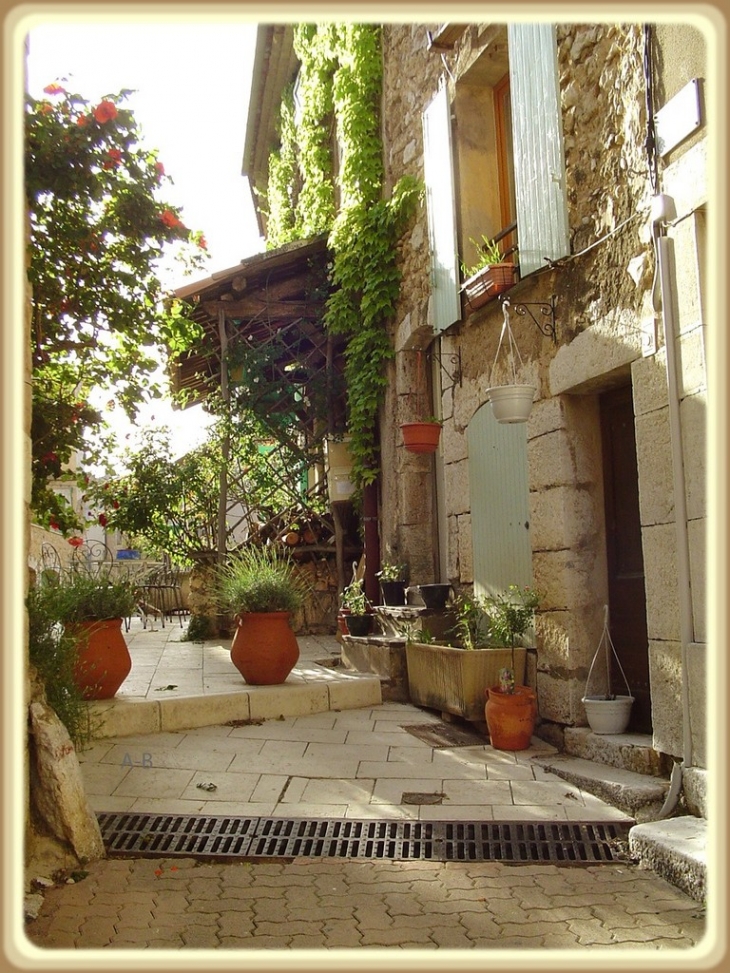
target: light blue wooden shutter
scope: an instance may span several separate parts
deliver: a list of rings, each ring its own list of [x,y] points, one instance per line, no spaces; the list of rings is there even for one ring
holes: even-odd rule
[[[472,527],[474,589],[477,594],[493,594],[507,589],[510,584],[532,585],[532,553],[529,526],[529,486],[528,482],[526,426],[522,424],[500,424],[494,418],[491,406],[487,403],[477,411],[469,424],[467,433],[470,499]]]
[[[436,333],[443,330],[462,317],[459,291],[459,271],[450,114],[447,86],[443,85],[423,113],[424,167],[431,261],[431,323]]]
[[[509,62],[514,154],[515,181],[520,271],[524,275],[547,265],[545,258],[554,260],[569,254],[569,242],[565,172],[557,56],[557,44],[554,24],[508,24]]]

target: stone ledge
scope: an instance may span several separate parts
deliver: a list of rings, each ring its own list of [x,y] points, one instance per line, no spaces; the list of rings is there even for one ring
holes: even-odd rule
[[[666,769],[663,765],[663,756],[652,748],[652,735],[630,733],[611,735],[593,733],[589,727],[565,728],[564,735],[564,746],[567,754],[641,774],[662,777],[666,776]]]
[[[646,822],[655,820],[664,803],[669,786],[668,782],[652,777],[571,756],[560,755],[549,758],[534,758],[534,762],[540,766],[630,815],[638,822]]]
[[[707,860],[706,837],[706,821],[692,816],[686,816],[637,825],[629,831],[629,848],[632,855],[641,859],[642,863],[685,892],[696,901],[704,902],[706,894],[706,870]]]

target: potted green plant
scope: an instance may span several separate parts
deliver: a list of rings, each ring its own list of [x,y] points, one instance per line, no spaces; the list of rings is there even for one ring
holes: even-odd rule
[[[76,639],[77,657],[75,667],[75,679],[84,699],[108,699],[114,696],[130,672],[132,663],[127,644],[121,629],[123,620],[131,615],[137,602],[137,588],[133,578],[112,573],[111,569],[91,574],[78,569],[66,572],[56,581],[46,582],[45,592],[49,611],[66,632]]]
[[[234,616],[236,628],[231,647],[231,660],[248,684],[255,685],[273,685],[283,683],[299,659],[299,646],[292,624],[292,615],[302,607],[308,589],[303,577],[290,559],[271,546],[259,547],[250,546],[230,555],[218,571],[217,592],[220,607]]]
[[[365,636],[369,634],[371,626],[370,604],[365,594],[362,578],[356,578],[344,588],[342,595],[342,607],[345,613],[345,623],[350,636]]]
[[[533,623],[534,613],[540,602],[540,593],[532,587],[510,584],[506,593],[493,596],[485,600],[484,607],[488,622],[490,638],[494,643],[510,648],[511,664],[500,671],[498,684],[490,686],[486,689],[487,701],[485,708],[485,716],[492,744],[496,749],[521,750],[530,746],[536,715],[536,695],[533,689],[516,683],[515,664],[515,653],[517,640],[522,638]]]
[[[470,237],[470,242],[477,248],[478,260],[468,267],[462,262],[461,267],[465,280],[461,287],[470,310],[476,310],[513,285],[516,268],[514,263],[505,261],[498,243],[482,235],[482,241],[478,242]]]
[[[406,645],[409,692],[411,700],[416,704],[466,719],[486,730],[484,696],[485,688],[498,682],[500,670],[512,663],[523,679],[526,651],[516,646],[513,657],[510,648],[495,646],[490,631],[486,610],[487,598],[462,592],[453,603],[454,625],[444,636],[435,641],[426,632],[409,640]],[[424,629],[428,629],[428,619],[423,620]]]
[[[400,606],[405,604],[405,594],[408,582],[408,570],[407,565],[384,561],[380,571],[375,574],[379,579],[384,604],[390,606]]]

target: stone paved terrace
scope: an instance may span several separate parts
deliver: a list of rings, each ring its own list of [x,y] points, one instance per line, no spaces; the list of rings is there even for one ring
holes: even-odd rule
[[[245,969],[298,968],[316,959],[316,969],[381,968],[392,958],[396,967],[458,969],[462,960],[492,969],[544,968],[547,959],[561,958],[564,967],[583,969],[601,960],[622,969],[639,969],[660,958],[663,969],[685,970],[706,956],[716,939],[707,936],[704,907],[665,880],[629,861],[565,867],[550,863],[512,865],[495,862],[297,858],[222,862],[178,856],[162,858],[112,858],[89,865],[78,881],[45,889],[37,918],[24,924],[16,914],[8,942],[8,956],[46,967],[61,959],[77,968],[101,968],[114,948],[115,959],[142,971],[192,948],[196,969],[215,969],[225,950],[246,950]],[[431,746],[403,728],[417,724],[439,727],[439,715],[407,704],[365,705],[257,721],[100,739],[81,756],[83,776],[94,809],[201,813],[471,820],[622,820],[622,813],[541,769],[531,758],[545,754],[544,743],[516,755],[495,751],[484,741],[465,746]],[[122,693],[128,703],[150,701],[160,688],[184,701],[186,691],[202,692],[214,707],[236,682],[237,692],[247,691],[239,676],[225,671],[227,643],[179,644],[180,626],[145,631],[135,622],[129,638],[136,667]],[[337,640],[301,641],[304,668],[338,652]],[[414,792],[441,796],[439,804],[404,802]],[[198,788],[198,783],[215,784],[215,791]]]

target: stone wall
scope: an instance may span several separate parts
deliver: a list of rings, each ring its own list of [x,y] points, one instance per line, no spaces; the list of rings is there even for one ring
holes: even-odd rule
[[[582,696],[588,667],[601,633],[607,584],[598,394],[618,385],[633,382],[650,647],[655,746],[668,754],[681,754],[681,717],[675,550],[663,335],[651,300],[655,260],[650,220],[651,186],[645,153],[646,121],[642,26],[633,24],[563,24],[558,26],[559,75],[562,101],[571,256],[518,283],[512,301],[556,300],[557,345],[526,320],[511,321],[525,366],[523,376],[539,389],[527,429],[534,582],[548,593],[539,622],[536,676],[542,719],[556,727],[585,724]],[[404,278],[393,334],[395,350],[382,426],[383,469],[382,542],[395,546],[414,571],[465,587],[474,580],[466,430],[484,401],[503,315],[495,301],[453,326],[433,344],[444,360],[458,350],[461,356],[461,382],[452,381],[438,366],[428,378],[435,391],[431,411],[444,417],[441,447],[437,458],[411,456],[400,445],[397,424],[412,418],[414,391],[421,393],[413,349],[427,349],[434,338],[429,325],[429,250],[425,206],[400,244]],[[704,230],[698,206],[706,185],[702,139],[663,173],[664,188],[692,218],[672,229],[678,248],[691,254],[690,270],[679,269],[682,405],[691,559],[698,584],[694,612],[697,645],[704,640],[704,437],[705,401],[704,324],[697,276]],[[423,176],[422,113],[446,71],[439,55],[427,51],[426,33],[437,25],[403,25],[384,28],[384,133],[388,182],[407,172]],[[496,49],[501,40],[494,25],[471,25],[446,59],[450,95],[482,52]],[[704,657],[700,646],[692,654],[692,698],[702,697]],[[692,718],[697,755],[703,760],[703,707]],[[702,73],[702,56],[692,35],[693,69]],[[673,54],[659,51],[658,62],[671,72]],[[668,79],[663,84],[673,94],[677,86]]]

